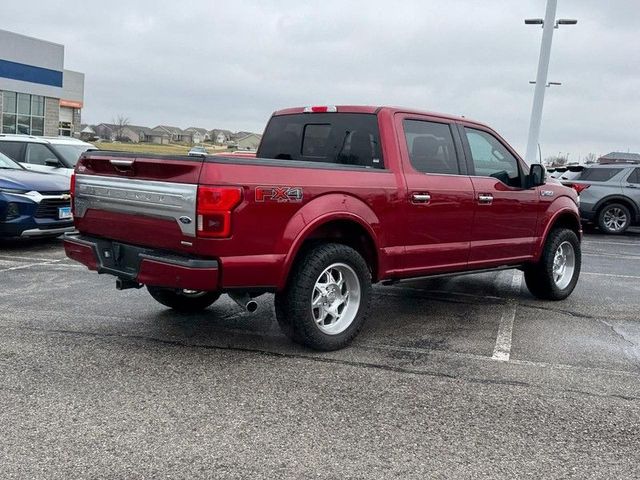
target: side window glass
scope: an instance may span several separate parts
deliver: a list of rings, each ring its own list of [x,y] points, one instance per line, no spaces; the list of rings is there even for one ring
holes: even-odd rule
[[[15,161],[21,162],[23,160],[21,157],[23,144],[19,142],[12,142],[0,141],[0,153],[2,153],[9,157]]]
[[[41,144],[33,143],[27,144],[26,162],[32,164],[42,165],[46,165],[46,160],[51,159],[58,161],[56,157],[45,145]]]
[[[404,127],[405,138],[411,164],[417,171],[425,173],[442,174],[460,174],[452,135],[449,124],[415,120],[404,120]]]
[[[639,184],[640,184],[640,168],[635,168],[628,178],[628,183]]]
[[[476,175],[493,177],[512,187],[521,187],[521,182],[517,160],[506,148],[503,144],[490,134],[486,132],[465,127],[465,132],[469,145]]]

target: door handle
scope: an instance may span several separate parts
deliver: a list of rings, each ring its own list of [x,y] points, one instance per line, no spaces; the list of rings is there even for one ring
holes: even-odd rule
[[[484,204],[488,205],[492,204],[493,198],[494,197],[490,194],[479,194],[478,197],[478,203],[480,204]]]
[[[420,203],[424,204],[430,202],[431,198],[430,194],[426,193],[413,193],[412,196],[412,202],[415,203]]]
[[[636,188],[634,189],[640,188],[640,186],[632,184],[629,184],[625,186],[628,188]]]

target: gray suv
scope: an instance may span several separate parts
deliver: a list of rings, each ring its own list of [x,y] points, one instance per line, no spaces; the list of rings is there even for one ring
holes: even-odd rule
[[[583,220],[597,224],[602,231],[612,234],[620,234],[626,231],[629,226],[640,223],[640,164],[605,164],[586,168],[576,179],[561,182],[574,188],[580,195],[580,214]]]

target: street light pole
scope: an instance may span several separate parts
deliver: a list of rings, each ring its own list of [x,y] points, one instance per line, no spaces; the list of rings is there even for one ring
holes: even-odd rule
[[[555,17],[557,5],[557,0],[547,0],[547,4],[543,26],[543,32],[540,50],[533,103],[531,115],[528,139],[525,159],[529,164],[536,163],[536,152],[538,143],[545,92],[547,83],[547,79],[552,41],[555,24]]]

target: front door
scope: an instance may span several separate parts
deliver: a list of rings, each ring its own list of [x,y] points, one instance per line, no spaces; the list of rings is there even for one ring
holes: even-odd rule
[[[401,214],[405,249],[402,262],[402,276],[415,276],[455,270],[467,269],[474,197],[473,186],[462,159],[462,147],[454,125],[441,119],[403,114],[397,114],[396,119],[396,130],[400,136],[398,140],[401,147],[402,164],[407,186],[407,197],[404,202],[404,210]]]
[[[516,263],[531,258],[536,237],[539,202],[538,188],[525,188],[524,166],[503,142],[489,130],[464,126],[460,129],[465,146],[474,190],[475,213],[473,218],[469,262],[471,268],[490,267]]]

